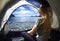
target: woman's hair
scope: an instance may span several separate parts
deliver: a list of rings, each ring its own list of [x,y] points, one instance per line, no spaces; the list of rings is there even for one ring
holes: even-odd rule
[[[44,15],[45,13],[46,18],[44,22],[44,26],[43,30],[46,31],[50,32],[51,26],[50,19],[51,13],[52,15],[52,10],[50,6],[48,6],[42,5],[40,8],[40,9],[43,13]]]
[[[52,14],[52,8],[49,6],[43,6],[43,4],[40,8],[41,11],[42,9],[43,13],[48,14]]]

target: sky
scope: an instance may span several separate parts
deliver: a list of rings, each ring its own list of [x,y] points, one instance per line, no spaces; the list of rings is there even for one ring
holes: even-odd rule
[[[27,5],[22,5],[24,6],[21,6],[14,10],[14,12],[12,14],[15,16],[39,16],[39,13],[37,9],[31,6]]]

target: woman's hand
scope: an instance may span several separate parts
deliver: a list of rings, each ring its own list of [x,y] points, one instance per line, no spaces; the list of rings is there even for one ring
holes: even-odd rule
[[[31,30],[27,32],[28,34],[32,36],[33,34],[32,30]]]
[[[29,31],[27,33],[32,36],[33,35],[36,33],[37,29],[37,25],[34,25],[32,29]]]

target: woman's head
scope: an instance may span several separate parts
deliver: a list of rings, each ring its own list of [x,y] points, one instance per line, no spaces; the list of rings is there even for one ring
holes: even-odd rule
[[[51,16],[52,14],[52,10],[50,6],[43,6],[43,4],[40,8],[40,15],[47,15]]]

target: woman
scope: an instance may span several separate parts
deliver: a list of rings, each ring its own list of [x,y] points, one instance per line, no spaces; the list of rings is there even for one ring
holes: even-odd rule
[[[36,30],[40,37],[41,35],[40,39],[39,37],[40,41],[48,41],[49,34],[51,29],[51,24],[50,19],[52,12],[52,10],[50,6],[48,5],[42,5],[40,9],[40,15],[45,18],[42,19],[42,22],[41,24],[40,22],[41,20],[39,19],[32,29],[33,30],[28,31],[28,34],[32,35],[31,36],[35,34],[36,32]]]

